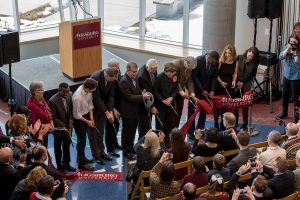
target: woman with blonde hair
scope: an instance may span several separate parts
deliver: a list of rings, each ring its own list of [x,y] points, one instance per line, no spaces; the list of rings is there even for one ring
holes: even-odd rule
[[[48,131],[48,127],[42,126],[40,122],[38,121],[34,124],[33,128],[32,125],[29,126],[26,116],[22,114],[16,114],[12,116],[13,117],[9,120],[8,127],[9,127],[8,136],[13,137],[18,140],[23,140],[27,143],[25,148],[21,148],[11,144],[6,145],[13,150],[13,154],[12,165],[16,167],[18,163],[18,159],[23,149],[23,153],[27,153],[27,158],[26,165],[32,164],[31,160],[32,158],[31,154],[33,149],[36,145],[42,145],[42,140],[44,136]],[[40,133],[37,139],[34,138],[35,134],[39,131]]]
[[[236,81],[237,77],[238,67],[237,55],[235,47],[232,45],[226,45],[224,49],[219,60],[218,75],[216,87],[215,91],[215,95],[230,95],[231,98],[234,98],[234,89],[236,86]],[[225,130],[222,121],[219,128],[219,123],[218,121],[220,114],[227,112],[227,108],[220,108],[222,109],[217,109],[214,114],[214,126],[220,130]]]
[[[137,157],[137,161],[135,166],[134,169],[133,181],[136,182],[138,178],[140,173],[142,170],[147,171],[152,169],[159,160],[165,150],[164,137],[165,137],[163,132],[150,130],[145,136],[140,139],[134,147]],[[146,180],[145,185],[147,181]]]
[[[47,173],[45,169],[40,166],[37,166],[28,174],[26,178],[20,181],[17,185],[12,195],[11,200],[29,199],[31,193],[37,191],[37,185],[41,178],[47,175]]]

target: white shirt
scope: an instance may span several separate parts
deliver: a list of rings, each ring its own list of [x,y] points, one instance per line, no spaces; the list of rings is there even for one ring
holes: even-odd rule
[[[272,168],[277,157],[287,158],[286,157],[286,150],[278,146],[276,147],[267,147],[267,150],[261,153],[260,156],[259,156],[261,160],[263,165],[268,167]]]
[[[79,119],[82,118],[83,115],[88,114],[88,112],[94,108],[92,98],[92,93],[88,93],[84,91],[83,86],[82,84],[75,92],[72,98],[73,106],[73,115],[75,119]]]

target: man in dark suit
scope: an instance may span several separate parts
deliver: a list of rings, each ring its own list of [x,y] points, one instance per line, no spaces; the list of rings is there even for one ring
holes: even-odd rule
[[[111,68],[116,68],[118,71],[118,76],[117,80],[114,81],[114,122],[110,124],[108,120],[106,120],[105,133],[105,142],[107,150],[111,155],[116,156],[117,156],[116,149],[122,149],[121,145],[118,142],[117,135],[119,130],[120,120],[120,112],[119,114],[120,109],[120,105],[121,91],[120,91],[118,83],[121,78],[121,76],[120,65],[118,61],[114,59],[110,59],[108,62],[108,67]]]
[[[98,86],[96,90],[92,93],[93,95],[94,114],[95,126],[97,128],[90,127],[88,137],[89,135],[89,139],[91,146],[91,150],[95,161],[99,164],[105,165],[102,159],[111,161],[112,159],[111,155],[106,154],[104,150],[103,137],[106,120],[110,123],[114,123],[114,81],[117,80],[118,74],[118,70],[115,68],[105,68],[107,69],[96,71],[90,76],[98,82]],[[114,156],[120,156],[115,153]]]
[[[24,154],[20,157],[18,170],[13,167],[10,163],[11,160],[13,156],[13,152],[10,148],[6,147],[0,149],[0,187],[2,192],[1,193],[1,199],[5,200],[9,200],[13,192],[15,187],[20,180],[21,179],[20,175],[22,175],[20,173],[26,161],[26,155]]]
[[[143,103],[145,99],[149,100],[151,96],[146,92],[141,93],[140,89],[137,86],[136,77],[138,70],[137,64],[133,62],[129,62],[127,65],[127,69],[126,73],[122,77],[119,83],[120,91],[121,89],[122,95],[120,105],[120,109],[123,122],[123,127],[121,136],[122,140],[123,154],[129,159],[134,159],[135,155],[134,154],[134,149],[133,147],[135,135],[138,123],[138,117],[139,119],[138,112],[139,108],[138,104]]]
[[[165,136],[165,142],[168,146],[170,143],[169,134],[172,129],[176,127],[176,124],[174,116],[174,112],[171,108],[170,105],[171,105],[175,106],[175,102],[174,99],[178,92],[176,80],[172,78],[174,78],[176,74],[176,69],[173,63],[174,62],[166,62],[164,68],[164,72],[160,73],[157,77],[154,84],[153,89],[153,94],[155,98],[155,107],[157,108],[158,112],[156,120],[156,129],[161,130],[164,132]]]
[[[196,68],[192,70],[192,78],[194,83],[195,91],[195,96],[199,99],[205,99],[214,95],[214,92],[218,75],[218,66],[219,54],[215,51],[210,52],[210,53],[200,56],[196,57],[197,62],[197,66]],[[204,129],[205,126],[206,114],[205,112],[201,111],[199,115],[198,122],[196,126],[196,129]],[[192,139],[195,139],[194,133],[195,131],[195,122],[194,120],[190,127],[188,132],[188,136]],[[188,108],[188,118],[192,116],[194,112],[194,107],[190,101]]]
[[[176,119],[175,118],[176,123],[176,127],[178,127],[180,123],[181,116],[184,103],[184,99],[190,100],[191,97],[194,102],[198,101],[195,95],[195,93],[194,84],[192,78],[192,70],[196,67],[197,63],[196,59],[191,56],[189,56],[185,58],[180,58],[173,61],[174,66],[175,65],[177,77],[178,94],[176,95],[175,100],[177,108],[176,107],[177,112]]]
[[[236,135],[235,131],[233,131],[229,134],[231,134],[234,139],[235,139],[240,150],[237,156],[232,159],[227,165],[227,168],[230,170],[231,174],[232,174],[238,171],[241,166],[247,163],[249,159],[254,157],[257,156],[257,152],[256,148],[250,147],[248,147],[248,146],[250,139],[250,135],[248,132],[242,131]]]
[[[256,161],[257,165],[256,170],[257,172],[254,173],[254,177],[255,176],[259,173],[266,177],[268,180],[268,185],[271,189],[273,192],[273,197],[276,199],[280,199],[285,197],[293,193],[294,191],[295,175],[292,171],[288,170],[289,167],[286,159],[281,157],[277,157],[275,161],[274,166],[271,168],[262,165],[262,163],[258,160]]]
[[[59,182],[60,182],[58,187],[53,193],[51,197],[53,199],[61,198],[64,193],[65,189],[65,185],[60,174],[54,169],[44,164],[47,159],[48,159],[47,150],[44,146],[37,146],[33,148],[33,155],[34,163],[31,165],[24,168],[21,173],[21,178],[23,179],[27,177],[27,176],[31,171],[33,169],[38,166],[40,166],[46,170],[47,174],[52,176],[54,179],[55,180],[59,180]]]
[[[157,76],[157,61],[154,59],[150,59],[148,60],[147,60],[146,64],[139,68],[137,76],[137,81],[139,89],[143,91],[149,92],[153,94],[153,85],[155,80]],[[151,109],[146,108],[144,104],[140,104],[139,118],[138,129],[139,135],[139,139],[141,138],[148,132],[151,127],[151,122],[152,114],[157,114],[157,110],[153,104],[151,108]]]
[[[48,104],[51,110],[53,119],[54,127],[65,130],[54,130],[54,151],[57,165],[57,169],[62,171],[65,169],[71,171],[75,171],[76,169],[70,165],[70,145],[72,141],[71,137],[73,126],[73,115],[72,94],[70,93],[70,89],[68,84],[64,82],[59,84],[58,93],[55,94],[49,99]],[[63,154],[63,160],[61,159]]]

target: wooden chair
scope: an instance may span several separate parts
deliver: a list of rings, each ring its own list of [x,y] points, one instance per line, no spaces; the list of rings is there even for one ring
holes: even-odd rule
[[[183,200],[183,193],[181,192],[175,195],[166,197],[159,199],[156,200]]]
[[[297,191],[292,194],[286,197],[279,199],[276,200],[297,200],[299,193]]]

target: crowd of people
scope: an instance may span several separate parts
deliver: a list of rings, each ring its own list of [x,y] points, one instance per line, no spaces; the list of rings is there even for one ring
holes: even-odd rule
[[[197,125],[194,121],[188,131],[188,137],[195,142],[190,146],[179,128],[184,102],[188,101],[188,118],[194,114],[194,106],[201,100],[207,100],[216,95],[227,95],[232,98],[239,97],[252,89],[252,81],[256,74],[259,62],[259,50],[255,47],[250,47],[243,54],[238,55],[234,46],[228,44],[220,55],[215,51],[196,57],[189,56],[165,63],[161,73],[157,74],[158,62],[153,58],[146,61],[146,64],[139,68],[135,62],[129,62],[126,67],[126,72],[122,75],[118,61],[111,59],[106,68],[96,71],[79,86],[73,95],[69,86],[66,82],[59,83],[58,90],[47,102],[44,98],[44,86],[42,81],[32,81],[29,87],[31,95],[26,104],[19,108],[6,124],[6,135],[0,134],[0,144],[4,146],[0,151],[0,187],[4,189],[4,199],[56,199],[65,198],[68,188],[60,172],[77,171],[76,166],[71,166],[70,151],[73,129],[77,137],[77,169],[93,171],[95,162],[101,165],[120,156],[118,149],[122,150],[123,156],[130,160],[137,159],[132,179],[136,182],[142,170],[152,170],[148,183],[151,187],[150,200],[176,194],[180,190],[191,199],[196,188],[209,184],[208,193],[202,194],[200,198],[209,199],[238,199],[243,190],[236,189],[238,177],[249,171],[253,174],[252,188],[246,187],[245,192],[250,199],[271,198],[281,198],[294,192],[294,186],[299,189],[299,181],[294,181],[299,175],[299,168],[292,172],[288,170],[287,160],[295,159],[300,167],[300,144],[298,116],[295,111],[295,123],[289,123],[286,128],[287,140],[282,143],[280,133],[272,130],[268,137],[268,148],[260,154],[255,148],[249,148],[250,133],[246,132],[248,124],[248,108],[242,108],[243,124],[238,128],[239,109],[232,113],[225,107],[214,110],[214,126],[205,130],[206,113],[201,109]],[[283,107],[280,119],[287,116],[287,106],[291,95],[296,107],[300,95],[298,87],[300,78],[300,22],[294,25],[294,31],[280,55],[280,59],[285,59],[283,73]],[[189,176],[186,169],[174,170],[174,164],[190,159],[191,154],[194,154],[193,163],[195,172]],[[55,166],[50,162],[48,166],[44,161],[51,160],[47,149],[49,133],[54,135]],[[238,149],[240,150],[238,154],[226,158],[218,152],[222,150]],[[86,157],[85,149],[87,137],[91,147],[92,158]],[[116,138],[122,121],[121,145]],[[203,157],[215,156],[211,163],[205,163]],[[225,180],[231,182],[227,188],[222,187]],[[155,120],[155,130],[151,129],[153,116]],[[138,142],[134,144],[137,129],[138,131]],[[255,166],[248,160],[254,158]],[[204,143],[199,142],[204,139]]]

